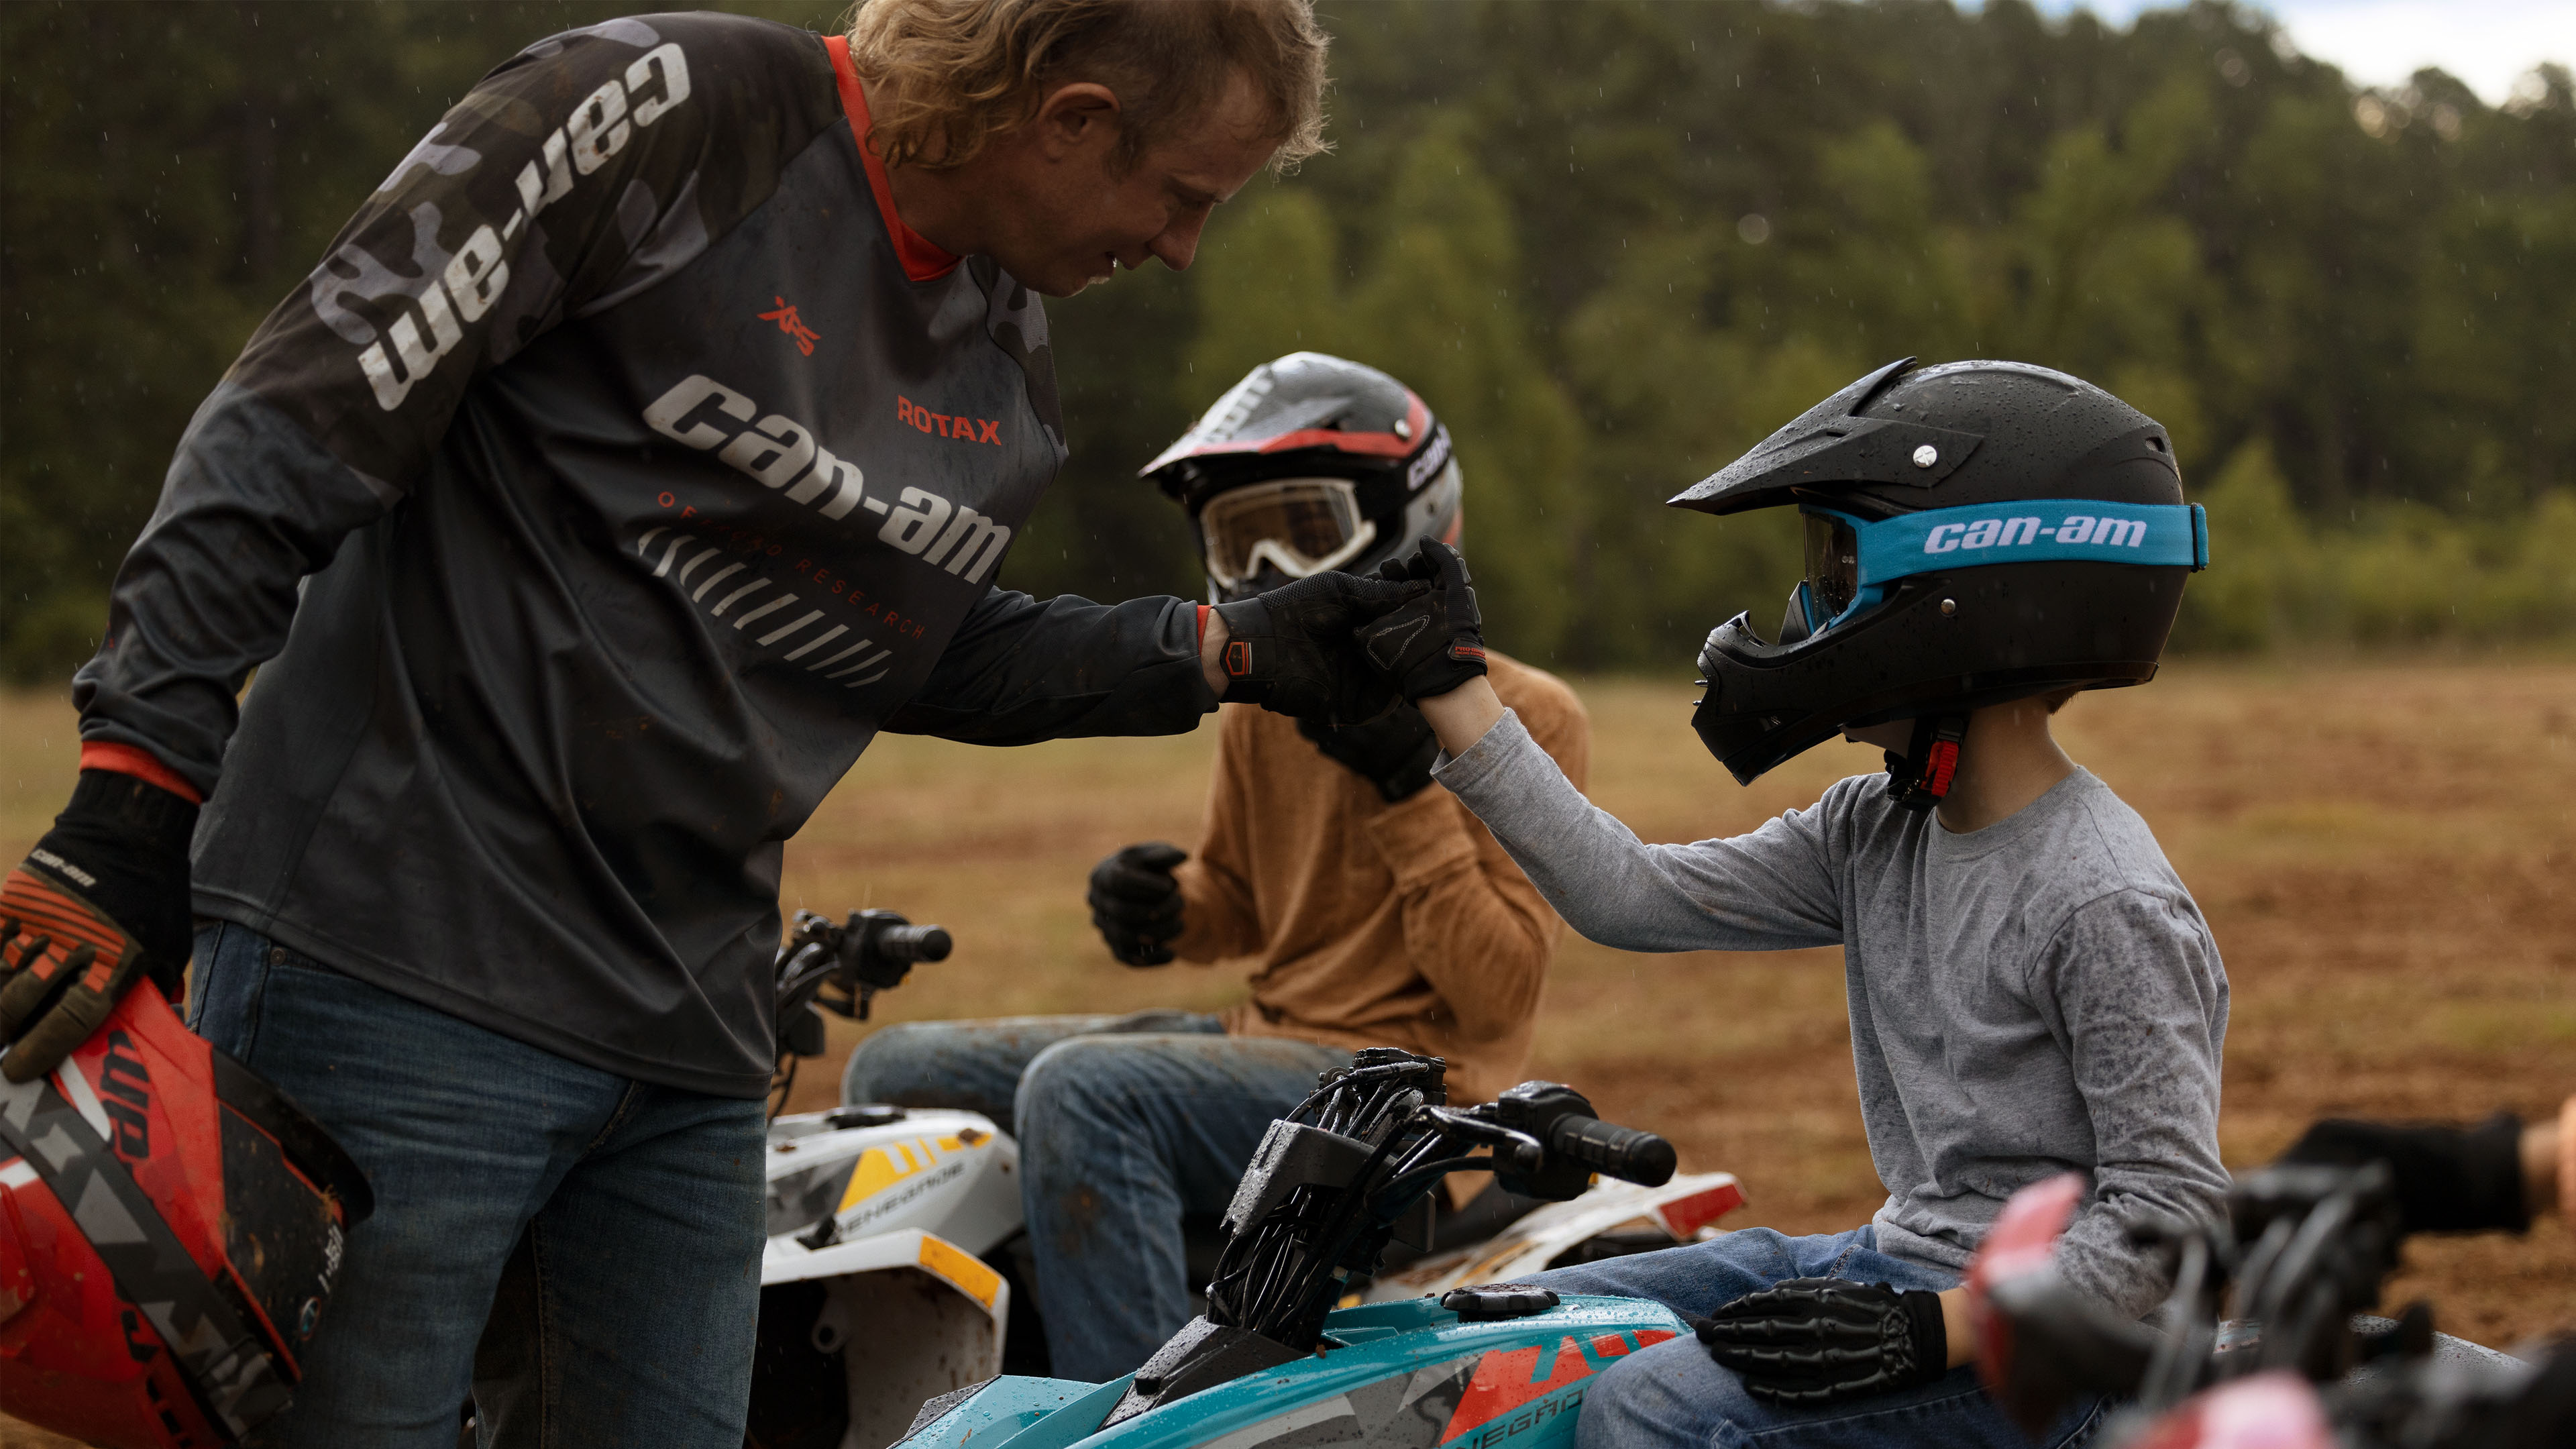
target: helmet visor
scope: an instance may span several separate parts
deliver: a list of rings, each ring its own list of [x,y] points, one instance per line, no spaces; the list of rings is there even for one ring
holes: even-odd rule
[[[1352,480],[1336,478],[1288,478],[1246,486],[1218,495],[1202,507],[1197,520],[1208,572],[1219,585],[1231,588],[1249,579],[1266,560],[1294,579],[1331,570],[1359,556],[1376,537],[1376,526],[1361,515]]]
[[[1810,511],[1803,514],[1805,533],[1805,578],[1818,615],[1813,624],[1820,628],[1850,608],[1861,587],[1859,538],[1849,521],[1833,515]]]

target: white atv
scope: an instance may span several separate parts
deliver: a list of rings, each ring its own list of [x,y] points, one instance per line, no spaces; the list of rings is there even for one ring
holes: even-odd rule
[[[1027,1290],[1029,1276],[1016,1143],[978,1112],[867,1104],[774,1118],[769,1129],[761,1317],[747,1443],[757,1449],[882,1449],[905,1436],[923,1402],[1006,1373],[1045,1375],[1045,1339]],[[1653,1189],[1604,1179],[1573,1201],[1543,1204],[1492,1188],[1387,1257],[1371,1284],[1346,1303],[1414,1297],[1714,1236],[1717,1220],[1744,1200],[1731,1173],[1678,1176]],[[778,960],[781,1104],[799,1059],[823,1052],[822,1009],[865,1020],[872,994],[900,983],[912,963],[946,958],[949,933],[885,911],[859,911],[840,924],[804,911]],[[1190,1235],[1192,1281],[1204,1283],[1219,1242],[1212,1221]]]

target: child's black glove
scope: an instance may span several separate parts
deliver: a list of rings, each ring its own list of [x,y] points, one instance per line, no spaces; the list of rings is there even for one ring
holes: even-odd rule
[[[1710,1317],[1688,1319],[1715,1360],[1739,1374],[1747,1391],[1762,1399],[1787,1404],[1812,1405],[1924,1385],[1938,1380],[1945,1372],[1949,1346],[1938,1293],[1900,1290],[1885,1285],[1816,1278],[1787,1280],[1731,1301]]]
[[[2530,1221],[2519,1154],[2522,1125],[2513,1114],[2502,1113],[2473,1129],[2439,1125],[2402,1125],[2330,1118],[2316,1123],[2282,1157],[2282,1163],[2358,1167],[2377,1161],[2389,1162],[2402,1224],[2406,1232],[2527,1231]]]
[[[1372,664],[1387,675],[1407,701],[1446,694],[1487,671],[1480,617],[1467,568],[1455,549],[1426,538],[1411,559],[1390,559],[1380,567],[1383,579],[1428,586],[1427,590],[1358,629],[1356,636]]]
[[[1431,783],[1431,767],[1440,749],[1433,731],[1418,709],[1407,703],[1380,721],[1338,730],[1327,729],[1310,720],[1300,720],[1297,729],[1325,755],[1370,781],[1390,804],[1409,798]]]
[[[1182,933],[1184,900],[1172,871],[1188,858],[1187,852],[1165,842],[1148,842],[1128,846],[1101,861],[1091,874],[1087,899],[1094,923],[1117,961],[1136,967],[1162,965],[1175,958],[1167,943]]]

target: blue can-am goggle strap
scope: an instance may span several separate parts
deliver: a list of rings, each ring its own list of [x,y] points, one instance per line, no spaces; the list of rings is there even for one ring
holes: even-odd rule
[[[1806,576],[1799,595],[1810,629],[1818,633],[1881,602],[1889,586],[1906,577],[1957,568],[2006,563],[2080,561],[2204,569],[2209,565],[2206,514],[2198,504],[2130,504],[2093,500],[2026,500],[1918,511],[1874,521],[1811,505],[1801,506],[1807,527]]]

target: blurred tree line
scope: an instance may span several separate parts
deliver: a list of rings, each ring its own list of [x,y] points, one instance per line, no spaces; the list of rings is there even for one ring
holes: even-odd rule
[[[2395,90],[2358,90],[2250,9],[2204,0],[2111,30],[2084,14],[2050,23],[2019,0],[1732,3],[1320,0],[1335,39],[1334,152],[1223,207],[1190,274],[1144,271],[1052,308],[1074,457],[1005,568],[1013,587],[1114,597],[1200,587],[1185,526],[1135,470],[1250,365],[1299,346],[1339,352],[1397,372],[1451,423],[1469,479],[1468,542],[1498,646],[1570,667],[1681,666],[1706,628],[1741,607],[1767,629],[1797,568],[1786,518],[1705,519],[1660,503],[1842,383],[1890,357],[2016,356],[2111,386],[2172,429],[2193,495],[2212,508],[2215,566],[2187,595],[2185,647],[2251,649],[2287,642],[2565,637],[2576,611],[2576,282],[2576,102],[2566,70],[2545,67],[2499,108],[2432,70]],[[0,6],[0,666],[21,678],[59,678],[89,650],[114,562],[149,511],[172,442],[259,316],[299,280],[364,194],[477,73],[540,34],[634,9],[633,4],[284,4]],[[837,5],[734,6],[828,29]]]

